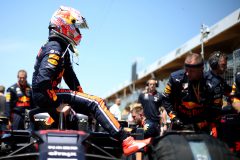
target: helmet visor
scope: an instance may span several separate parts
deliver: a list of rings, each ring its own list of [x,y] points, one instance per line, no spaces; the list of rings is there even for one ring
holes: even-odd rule
[[[81,18],[82,22],[78,21],[77,21],[74,23],[73,23],[76,29],[77,28],[81,28],[82,29],[87,28],[88,30],[88,26],[86,21],[85,18],[81,17],[82,19]]]

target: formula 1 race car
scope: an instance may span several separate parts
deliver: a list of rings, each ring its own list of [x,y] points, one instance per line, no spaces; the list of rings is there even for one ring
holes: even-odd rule
[[[60,160],[97,159],[113,159],[134,160],[139,159],[150,160],[154,159],[159,160],[172,160],[183,159],[187,160],[198,159],[216,159],[220,160],[231,159],[239,159],[229,148],[225,143],[207,134],[190,130],[185,130],[179,131],[169,130],[162,136],[156,137],[152,139],[152,143],[146,148],[141,150],[137,153],[126,157],[122,154],[122,150],[121,143],[112,137],[102,129],[98,128],[97,132],[88,128],[88,116],[80,114],[75,114],[75,119],[71,116],[67,118],[63,113],[60,113],[59,123],[58,128],[52,128],[50,116],[46,113],[39,113],[34,116],[34,122],[37,129],[33,131],[29,130],[5,130],[1,132],[0,147],[0,160],[11,159],[38,160]],[[144,130],[140,128],[133,133],[129,133],[137,139],[143,139]],[[126,126],[126,122],[120,122],[122,126]],[[28,118],[26,115],[26,123],[28,123]],[[74,126],[76,127],[74,129],[68,128]],[[0,121],[1,124],[4,121]]]
[[[121,144],[119,141],[111,137],[108,133],[103,131],[101,132],[90,131],[88,124],[88,116],[81,114],[75,114],[74,117],[70,116],[66,116],[61,111],[59,118],[59,123],[58,128],[52,128],[51,123],[51,118],[48,113],[38,113],[34,115],[34,127],[35,125],[34,132],[28,128],[29,124],[29,116],[26,115],[25,120],[26,130],[5,130],[1,133],[0,146],[0,160],[7,159],[21,159],[28,160],[26,159],[52,160],[60,160],[97,159],[124,159]]]

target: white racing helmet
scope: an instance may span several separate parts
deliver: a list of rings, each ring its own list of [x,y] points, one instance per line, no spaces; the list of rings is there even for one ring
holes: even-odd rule
[[[80,32],[80,27],[81,29],[86,28],[88,28],[87,22],[86,22],[85,18],[81,16],[80,12],[73,8],[64,6],[60,6],[60,8],[56,11],[54,13],[51,18],[49,27],[54,33],[59,35],[66,39],[74,47],[78,45],[80,43],[82,36]]]

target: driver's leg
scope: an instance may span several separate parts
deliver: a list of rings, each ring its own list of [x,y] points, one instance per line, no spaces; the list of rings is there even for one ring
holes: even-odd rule
[[[128,136],[126,133],[121,127],[119,123],[110,112],[107,108],[104,101],[101,98],[83,93],[78,92],[74,92],[66,90],[65,91],[61,90],[63,91],[56,92],[57,96],[65,103],[68,103],[73,106],[76,112],[87,111],[91,112],[94,116],[94,117],[101,125],[101,126],[113,136],[119,139],[122,143],[123,147],[123,151],[125,155],[129,155],[135,152],[144,147],[148,144],[150,143],[150,139],[140,140],[134,140],[133,137]]]

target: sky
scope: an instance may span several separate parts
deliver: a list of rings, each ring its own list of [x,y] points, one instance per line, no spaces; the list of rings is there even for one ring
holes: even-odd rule
[[[63,5],[72,7],[80,11],[83,17],[85,17],[89,26],[88,30],[81,30],[83,37],[81,43],[77,48],[80,54],[79,57],[78,65],[74,64],[74,69],[85,93],[87,93],[105,98],[110,92],[126,81],[131,80],[131,65],[136,61],[138,62],[137,67],[138,72],[142,71],[157,60],[179,47],[187,41],[200,33],[201,24],[205,24],[209,26],[213,25],[240,7],[240,0],[43,0],[39,1],[25,0],[10,0],[12,1],[1,0],[0,21],[0,85],[3,85],[7,88],[17,82],[17,71],[24,68],[28,73],[28,82],[31,84],[32,75],[36,56],[41,46],[47,41],[48,35],[48,25],[53,12]]]

